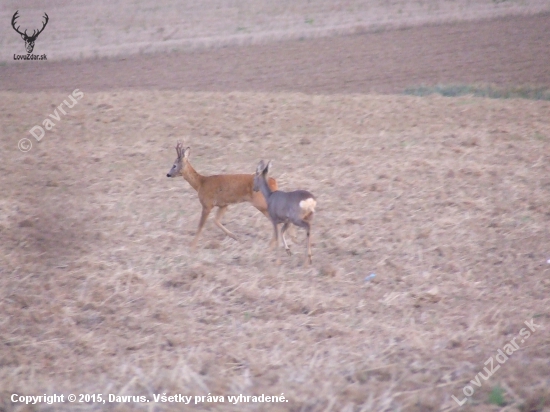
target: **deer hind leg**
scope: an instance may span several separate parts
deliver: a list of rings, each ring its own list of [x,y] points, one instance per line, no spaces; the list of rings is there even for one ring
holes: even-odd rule
[[[311,225],[307,220],[298,220],[300,221],[295,221],[295,224],[306,229],[307,237],[307,253],[304,265],[311,264],[312,262],[311,241],[310,233]]]
[[[207,207],[203,206],[202,212],[198,228],[198,230],[191,244],[192,249],[195,249],[198,241],[199,236],[211,211],[212,207]]]
[[[312,258],[311,245],[310,226],[311,226],[308,221],[307,224],[307,228],[306,226],[307,234],[307,257],[305,262],[306,266],[308,264],[312,264]]]
[[[225,228],[221,222],[221,220],[223,216],[227,210],[227,206],[222,206],[218,208],[215,218],[215,224],[228,236],[237,241],[238,241],[237,237],[230,231],[226,228]]]

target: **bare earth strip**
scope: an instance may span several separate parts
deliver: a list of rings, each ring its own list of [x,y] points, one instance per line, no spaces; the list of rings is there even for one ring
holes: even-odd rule
[[[12,53],[23,52],[21,39],[8,24],[16,10],[20,10],[19,25],[30,30],[39,26],[44,12],[50,15],[50,24],[38,40],[37,53],[46,53],[50,61],[96,57],[126,56],[141,53],[152,53],[195,50],[235,45],[250,45],[282,40],[325,37],[394,28],[419,26],[424,24],[479,20],[507,16],[530,15],[550,11],[550,3],[546,0],[362,0],[230,0],[210,0],[192,1],[170,0],[78,0],[53,2],[46,0],[3,0],[0,11],[0,62],[13,62]]]
[[[21,62],[0,67],[0,90],[33,92],[47,90],[69,93],[76,87],[86,92],[119,89],[180,89],[192,91],[297,91],[309,93],[338,93],[401,92],[408,86],[456,83],[491,83],[504,86],[529,85],[550,86],[550,14],[533,16],[518,16],[480,22],[464,22],[328,38],[276,42],[244,47],[232,47],[194,52],[141,55],[125,58],[54,62]]]

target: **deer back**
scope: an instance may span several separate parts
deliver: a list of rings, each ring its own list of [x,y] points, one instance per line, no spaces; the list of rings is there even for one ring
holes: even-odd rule
[[[315,204],[315,198],[310,192],[303,190],[297,190],[291,192],[275,191],[270,196],[268,208],[270,216],[276,220],[281,222],[288,221],[297,224],[307,216],[313,215]]]
[[[204,205],[209,206],[226,206],[232,204],[244,202],[251,202],[254,206],[260,210],[267,210],[267,204],[264,197],[258,192],[253,192],[253,175],[247,174],[230,174],[226,175],[220,175],[204,176],[198,191],[199,198]],[[270,186],[277,188],[275,179],[271,179]]]

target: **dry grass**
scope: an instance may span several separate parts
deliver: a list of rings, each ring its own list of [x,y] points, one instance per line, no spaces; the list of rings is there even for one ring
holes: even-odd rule
[[[284,394],[290,401],[282,405],[198,405],[199,410],[336,411],[436,410],[456,405],[451,399],[483,368],[485,360],[520,332],[524,321],[534,317],[542,326],[474,396],[462,410],[489,411],[488,396],[494,386],[503,387],[506,401],[534,411],[550,382],[549,279],[550,209],[550,103],[542,101],[396,96],[312,96],[297,94],[122,92],[94,94],[85,92],[84,98],[26,155],[16,149],[17,141],[55,109],[67,95],[0,93],[1,170],[0,191],[0,314],[0,409],[12,409],[8,394],[77,393],[153,394],[166,392],[195,395]],[[188,250],[201,212],[196,195],[185,181],[165,178],[175,156],[175,140],[183,137],[192,148],[191,160],[200,173],[253,172],[259,158],[274,159],[273,173],[284,189],[305,188],[318,198],[318,211],[313,228],[314,266],[302,268],[304,245],[293,245],[294,256],[266,250],[272,232],[269,222],[247,203],[231,207],[223,222],[243,241],[228,240],[209,220],[195,253]],[[110,404],[110,410],[180,410],[179,404]],[[374,281],[363,281],[373,271]]]

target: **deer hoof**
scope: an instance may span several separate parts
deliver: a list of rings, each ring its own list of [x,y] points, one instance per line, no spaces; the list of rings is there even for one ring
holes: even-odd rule
[[[286,253],[290,256],[291,256],[291,251],[288,247],[288,249],[286,249]]]

